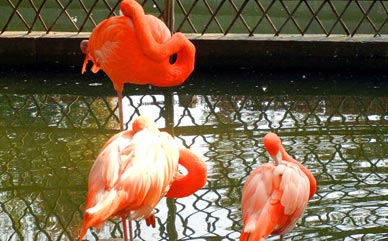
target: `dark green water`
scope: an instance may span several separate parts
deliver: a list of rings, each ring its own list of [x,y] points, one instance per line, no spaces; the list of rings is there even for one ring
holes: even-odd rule
[[[248,70],[222,71],[204,70],[195,72],[182,87],[162,89],[146,86],[125,85],[125,118],[129,123],[137,114],[149,115],[155,119],[159,127],[174,133],[178,141],[204,157],[209,169],[207,185],[191,197],[175,200],[162,200],[157,211],[157,227],[153,229],[145,226],[144,220],[135,224],[135,240],[238,240],[241,229],[240,199],[242,186],[250,172],[257,166],[270,160],[263,148],[262,138],[269,131],[278,132],[287,151],[312,171],[318,182],[318,190],[296,228],[286,236],[286,240],[387,240],[388,190],[387,186],[388,160],[388,75],[376,73],[279,73]],[[118,130],[116,99],[111,83],[104,75],[80,74],[78,69],[68,70],[35,70],[7,69],[0,72],[0,240],[75,240],[80,229],[87,188],[87,177],[91,166],[99,150],[107,139]],[[94,230],[85,237],[89,240],[100,240],[121,236],[120,220],[113,220],[105,224],[98,233]],[[277,236],[267,240],[278,240]]]

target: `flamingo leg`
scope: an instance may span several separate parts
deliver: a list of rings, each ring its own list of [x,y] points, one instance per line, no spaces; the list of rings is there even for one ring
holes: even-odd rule
[[[127,224],[126,219],[126,215],[122,215],[121,219],[122,219],[123,232],[124,240],[124,241],[128,241],[127,225],[125,224]],[[130,240],[132,241],[132,239]]]
[[[280,235],[280,241],[283,241],[283,235]]]
[[[130,236],[129,234],[130,238],[130,241],[133,241],[132,232],[132,221],[133,220],[129,219],[129,230]],[[130,213],[129,216],[130,218]]]
[[[122,91],[117,90],[116,92],[117,92],[118,99],[119,113],[120,129],[120,131],[123,131],[124,129],[123,111],[122,96]]]

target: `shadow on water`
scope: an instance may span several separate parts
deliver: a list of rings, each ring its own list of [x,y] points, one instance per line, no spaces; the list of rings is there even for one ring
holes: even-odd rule
[[[199,70],[192,74],[182,86],[162,89],[148,86],[140,86],[127,84],[129,87],[124,90],[129,95],[140,91],[148,94],[157,93],[167,90],[206,94],[220,94],[224,93],[231,94],[276,95],[346,95],[386,95],[388,72],[346,72],[326,71],[322,72],[316,71],[296,71],[290,70],[274,72],[269,70],[262,71],[254,69],[205,69]],[[7,67],[0,69],[0,75],[2,79],[2,92],[25,93],[43,93],[91,95],[115,95],[109,78],[101,71],[96,75],[89,71],[82,76],[78,67],[46,69],[27,69]]]
[[[176,200],[162,200],[157,209],[157,229],[147,228],[143,221],[135,222],[135,240],[238,240],[241,228],[240,198],[242,186],[247,176],[256,166],[269,160],[263,148],[262,137],[269,131],[277,132],[282,137],[285,148],[313,172],[318,182],[318,190],[296,228],[286,236],[286,240],[386,240],[386,233],[388,210],[387,166],[388,162],[388,74],[376,73],[262,72],[255,70],[205,70],[195,72],[185,84],[179,87],[162,89],[148,86],[125,85],[125,119],[129,124],[136,115],[149,115],[157,121],[158,126],[175,134],[178,141],[203,156],[209,167],[208,184],[193,196]],[[82,76],[77,69],[65,70],[27,70],[0,70],[0,240],[72,240],[77,237],[81,224],[87,189],[87,176],[94,159],[103,143],[118,130],[117,107],[115,93],[109,80],[104,74],[94,75],[89,73]],[[91,230],[85,238],[89,240],[107,240],[121,238],[122,232],[119,219],[113,219],[98,230]],[[276,236],[267,240],[277,240]]]

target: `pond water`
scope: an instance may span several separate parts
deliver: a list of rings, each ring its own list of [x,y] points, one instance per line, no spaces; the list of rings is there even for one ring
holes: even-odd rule
[[[312,171],[318,182],[317,194],[313,198],[296,228],[286,235],[285,240],[387,240],[388,212],[388,96],[388,75],[376,73],[363,74],[298,72],[278,73],[244,69],[234,70],[208,70],[196,71],[185,84],[179,87],[162,89],[148,86],[125,85],[125,118],[128,123],[138,115],[148,115],[155,119],[160,128],[174,134],[177,140],[203,157],[208,166],[208,180],[206,186],[190,197],[174,200],[163,199],[158,206],[156,229],[146,227],[143,219],[134,224],[135,240],[238,240],[242,225],[240,207],[241,189],[249,173],[260,164],[270,160],[263,147],[263,136],[270,131],[278,133],[287,151]],[[105,75],[80,74],[78,69],[68,70],[33,70],[7,69],[0,72],[0,240],[76,240],[80,231],[86,197],[88,173],[100,148],[108,138],[118,131],[117,98],[109,80]],[[120,219],[112,219],[98,230],[89,230],[85,240],[105,240],[122,236]],[[277,236],[267,240],[278,240]]]

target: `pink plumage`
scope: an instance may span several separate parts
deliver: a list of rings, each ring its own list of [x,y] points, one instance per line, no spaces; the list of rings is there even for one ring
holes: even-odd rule
[[[242,199],[243,228],[241,234],[240,241],[252,241],[263,240],[271,234],[280,236],[282,241],[284,235],[293,229],[296,223],[303,213],[306,208],[308,201],[314,194],[316,190],[316,180],[309,170],[286,153],[282,145],[279,137],[273,133],[269,133],[264,138],[264,145],[270,156],[274,159],[274,163],[266,163],[256,168],[249,176],[243,188]]]

